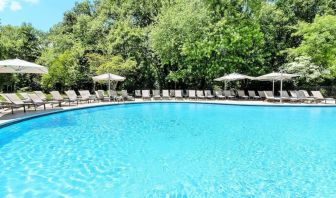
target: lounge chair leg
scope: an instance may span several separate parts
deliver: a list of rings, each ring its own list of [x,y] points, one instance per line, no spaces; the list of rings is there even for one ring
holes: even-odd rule
[[[26,113],[26,109],[24,104],[23,106],[24,110],[24,113]]]
[[[46,105],[44,103],[44,110],[46,110]]]
[[[12,114],[14,114],[14,111],[12,106],[11,109]]]

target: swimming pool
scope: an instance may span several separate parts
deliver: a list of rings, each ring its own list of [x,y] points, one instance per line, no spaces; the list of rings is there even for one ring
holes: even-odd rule
[[[263,107],[184,103],[149,103],[107,106],[64,112],[36,118],[5,127],[0,128],[0,197],[11,196],[20,197],[177,197],[336,197],[336,108],[326,107]]]

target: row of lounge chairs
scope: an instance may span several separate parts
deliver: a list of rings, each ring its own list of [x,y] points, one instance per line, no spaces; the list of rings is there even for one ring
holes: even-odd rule
[[[143,100],[151,100],[152,98],[155,100],[168,100],[173,98],[178,99],[183,99],[185,98],[197,100],[212,99],[242,99],[246,100],[250,99],[257,100],[264,100],[272,102],[276,102],[281,100],[287,102],[317,102],[336,101],[332,98],[324,98],[320,91],[311,91],[311,96],[306,90],[294,91],[285,91],[279,92],[282,97],[274,96],[272,91],[257,91],[250,90],[246,92],[242,90],[232,91],[234,90],[225,90],[223,91],[219,90],[212,92],[209,90],[188,90],[185,92],[181,90],[159,90],[135,90],[135,97],[143,98]],[[62,96],[58,91],[50,91],[51,97],[50,101],[42,91],[36,91],[33,93],[20,93],[22,99],[13,93],[9,94],[0,94],[5,101],[1,102],[2,106],[11,108],[12,112],[14,108],[19,108],[23,107],[25,113],[26,111],[26,107],[30,108],[32,105],[36,111],[36,107],[43,106],[46,110],[46,104],[50,104],[53,108],[55,104],[61,106],[63,102],[70,105],[73,103],[87,102],[88,103],[96,101],[117,101],[134,100],[134,97],[128,94],[127,90],[122,90],[120,95],[115,91],[111,91],[107,96],[103,90],[95,91],[95,95],[93,95],[87,90],[80,90],[78,96],[74,90],[70,90],[65,92],[66,96]]]
[[[188,98],[197,100],[198,99],[242,99],[249,100],[247,99],[260,100],[264,100],[274,102],[281,100],[291,102],[316,102],[316,103],[324,101],[325,103],[329,100],[332,101],[336,101],[332,98],[324,98],[320,91],[312,91],[310,95],[306,90],[294,91],[289,91],[290,95],[285,91],[279,92],[280,96],[282,93],[282,98],[274,96],[272,91],[260,91],[248,90],[246,95],[245,90],[237,90],[236,92],[232,90],[226,90],[222,91],[220,90],[214,91],[214,96],[210,90],[188,90],[185,92],[182,90],[162,90],[162,92],[159,90],[152,90],[152,95],[150,90],[135,90],[135,97],[143,98],[144,100],[153,98],[154,100],[169,99],[173,98],[178,99]]]
[[[126,90],[123,90],[121,96],[118,96],[115,91],[111,91],[110,97],[106,96],[104,90],[99,90],[95,92],[95,95],[91,95],[91,93],[87,90],[83,90],[79,91],[79,95],[78,96],[74,90],[65,91],[66,96],[62,96],[59,91],[50,91],[51,97],[49,101],[46,95],[41,91],[36,91],[33,93],[18,93],[22,96],[20,97],[14,93],[0,94],[5,101],[1,101],[1,106],[4,107],[10,108],[13,114],[15,108],[23,108],[24,112],[26,112],[26,108],[34,107],[35,111],[38,107],[43,106],[46,110],[46,104],[50,104],[53,108],[55,104],[62,107],[62,103],[65,103],[71,105],[71,103],[75,103],[78,105],[79,102],[85,102],[89,103],[95,101],[108,101],[112,100],[115,101],[134,100],[134,98],[128,94]]]

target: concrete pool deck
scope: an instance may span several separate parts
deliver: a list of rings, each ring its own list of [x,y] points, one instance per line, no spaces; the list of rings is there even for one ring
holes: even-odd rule
[[[23,108],[14,109],[14,114],[12,114],[10,109],[0,109],[0,124],[4,124],[13,122],[19,120],[48,114],[70,110],[94,107],[122,104],[152,103],[168,102],[193,103],[217,104],[230,105],[253,106],[267,106],[286,107],[290,106],[291,107],[336,107],[336,103],[329,101],[325,104],[326,103],[280,103],[274,103],[262,101],[242,100],[187,100],[189,99],[181,100],[174,100],[176,99],[168,100],[148,100],[136,99],[135,101],[117,102],[105,102],[81,103],[77,106],[76,104],[72,104],[69,106],[65,104],[60,107],[56,107],[52,108],[51,105],[47,105],[45,110],[41,107],[37,108],[37,112],[33,108],[27,109],[26,113],[23,112]]]

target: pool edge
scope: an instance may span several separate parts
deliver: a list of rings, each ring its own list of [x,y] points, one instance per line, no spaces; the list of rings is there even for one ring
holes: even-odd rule
[[[114,103],[98,104],[87,106],[76,106],[65,109],[62,109],[49,112],[43,112],[33,115],[24,116],[22,117],[9,120],[2,123],[0,123],[0,129],[21,122],[32,119],[49,115],[78,110],[109,106],[122,105],[140,104],[153,103],[184,103],[205,104],[223,105],[232,106],[247,106],[270,107],[324,107],[322,108],[331,107],[336,107],[336,104],[287,104],[289,103],[283,104],[278,104],[274,103],[264,104],[241,103],[225,102],[225,103],[218,101],[220,102],[212,101],[200,101],[194,100],[196,101],[170,100],[165,100],[157,101],[159,100],[155,101],[129,101],[121,103]]]

